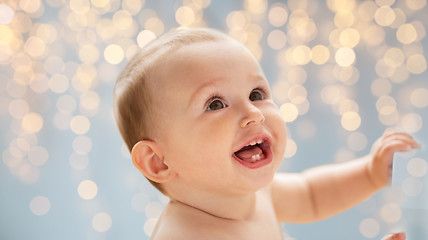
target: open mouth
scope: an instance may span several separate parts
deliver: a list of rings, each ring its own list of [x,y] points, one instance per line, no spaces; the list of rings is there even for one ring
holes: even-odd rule
[[[271,157],[270,144],[265,140],[258,140],[252,142],[246,146],[237,151],[233,154],[234,158],[238,160],[241,164],[249,168],[258,168],[270,163],[272,161]]]

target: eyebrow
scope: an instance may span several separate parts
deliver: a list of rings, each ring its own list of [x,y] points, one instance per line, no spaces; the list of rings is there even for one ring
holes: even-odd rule
[[[203,92],[204,89],[211,88],[216,85],[218,85],[215,83],[218,83],[220,81],[224,81],[224,78],[220,77],[218,78],[214,78],[209,81],[208,81],[197,88],[192,94],[189,100],[188,107],[186,108],[189,108],[201,92]]]

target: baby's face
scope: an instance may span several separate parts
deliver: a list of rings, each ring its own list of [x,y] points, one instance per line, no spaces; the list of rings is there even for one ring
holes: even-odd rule
[[[258,63],[248,50],[237,42],[229,41],[196,43],[182,48],[172,54],[164,65],[166,70],[159,72],[159,79],[152,84],[155,94],[160,130],[157,140],[161,148],[168,166],[177,173],[181,182],[191,187],[221,194],[254,191],[268,185],[283,158],[286,140],[286,129],[277,107],[272,100],[268,84]]]

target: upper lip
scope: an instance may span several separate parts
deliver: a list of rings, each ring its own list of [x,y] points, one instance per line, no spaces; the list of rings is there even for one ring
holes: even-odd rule
[[[251,137],[242,144],[238,146],[233,149],[233,153],[235,153],[243,148],[247,146],[256,144],[265,143],[269,144],[272,142],[272,138],[269,134],[263,133]]]

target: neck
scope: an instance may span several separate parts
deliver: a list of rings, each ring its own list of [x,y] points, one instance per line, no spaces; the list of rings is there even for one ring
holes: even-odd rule
[[[208,192],[202,193],[199,192],[195,194],[187,194],[179,196],[170,196],[171,203],[176,204],[180,204],[190,208],[203,214],[210,215],[214,217],[231,220],[245,220],[251,217],[254,212],[256,200],[255,193],[247,195],[235,196],[219,196]]]

